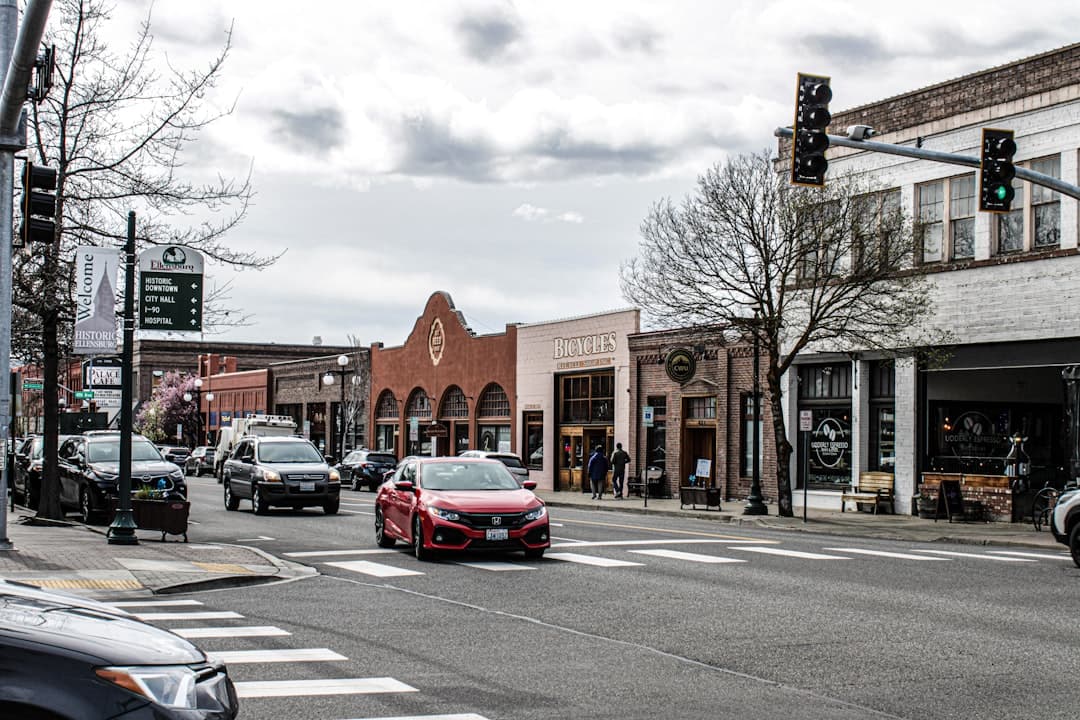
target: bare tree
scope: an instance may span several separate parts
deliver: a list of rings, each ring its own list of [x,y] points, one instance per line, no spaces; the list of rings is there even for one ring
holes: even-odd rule
[[[351,377],[345,391],[344,422],[346,428],[344,437],[356,438],[356,427],[363,416],[370,378],[361,373],[363,353],[360,338],[352,334],[347,334],[348,343],[353,347],[352,358],[354,373]]]
[[[789,469],[791,453],[781,402],[781,378],[802,350],[817,346],[835,350],[877,349],[892,352],[945,340],[920,329],[931,312],[924,275],[911,271],[916,245],[912,222],[901,211],[898,192],[881,192],[855,177],[831,177],[825,189],[792,188],[767,153],[735,157],[700,176],[696,191],[677,206],[667,199],[656,203],[641,226],[640,255],[621,266],[621,288],[626,299],[642,308],[652,324],[663,327],[684,326],[727,333],[747,339],[757,334],[763,359],[764,401],[770,405],[777,458],[776,492],[780,515],[793,515]]]
[[[68,355],[73,321],[73,247],[84,245],[123,247],[128,211],[138,212],[137,243],[141,246],[168,244],[197,249],[213,264],[262,269],[277,259],[238,249],[226,242],[225,235],[244,219],[252,194],[249,174],[238,182],[221,176],[200,182],[184,175],[184,152],[206,127],[232,110],[211,108],[208,99],[222,73],[231,44],[231,28],[223,28],[222,48],[202,69],[176,69],[154,51],[149,14],[135,36],[119,55],[104,43],[99,34],[111,16],[106,0],[59,0],[53,4],[52,24],[45,41],[56,45],[55,85],[44,102],[32,108],[28,160],[57,169],[56,231],[54,241],[16,257],[14,287],[16,352],[28,360],[41,361],[44,375],[45,458],[56,458],[57,388],[60,360]],[[46,462],[39,515],[54,518],[61,515],[55,462]],[[203,321],[209,324],[235,322],[240,316],[225,309],[212,291]]]

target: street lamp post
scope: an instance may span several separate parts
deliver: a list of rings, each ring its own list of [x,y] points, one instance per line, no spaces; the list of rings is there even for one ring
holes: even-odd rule
[[[753,322],[753,383],[752,464],[752,480],[750,492],[743,513],[745,515],[768,515],[768,510],[763,501],[760,480],[760,384],[759,369],[760,361],[759,338],[760,322],[757,310],[755,310]]]
[[[338,411],[339,427],[336,447],[337,451],[336,460],[340,463],[343,458],[344,452],[345,420],[345,378],[348,373],[349,358],[344,354],[337,357],[337,369],[328,369],[323,376],[323,384],[328,387],[334,384],[334,375],[340,375],[340,401]],[[333,452],[335,445],[331,436],[331,452]]]
[[[207,418],[205,426],[206,428],[206,441],[208,446],[210,444],[209,429],[211,424],[210,422],[212,415],[212,403],[216,397],[211,389],[209,389],[206,395],[207,405]]]
[[[197,412],[197,431],[195,441],[195,446],[202,445],[203,431],[201,404],[201,389],[203,382],[202,377],[196,377],[193,382],[193,387],[191,391],[184,393],[183,397],[186,402],[190,402],[194,401]]]

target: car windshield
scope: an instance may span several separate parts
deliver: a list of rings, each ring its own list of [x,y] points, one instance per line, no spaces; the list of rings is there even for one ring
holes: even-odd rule
[[[307,442],[291,442],[287,443],[263,443],[258,446],[258,459],[263,462],[280,463],[320,463],[324,461],[316,448]]]
[[[509,468],[524,468],[524,466],[520,459],[514,456],[494,456]]]
[[[119,462],[120,456],[120,438],[102,440],[89,443],[87,462],[92,463],[98,463]],[[147,440],[132,439],[131,448],[131,461],[161,461],[162,457],[155,446]]]
[[[397,465],[397,460],[393,455],[385,454],[378,454],[372,453],[367,456],[367,461],[371,463],[376,463],[380,464],[393,465]]]
[[[478,462],[474,463],[447,463],[428,463],[422,466],[421,486],[430,490],[473,490],[478,491],[501,490],[516,490],[520,487],[518,483],[505,467],[500,464]]]

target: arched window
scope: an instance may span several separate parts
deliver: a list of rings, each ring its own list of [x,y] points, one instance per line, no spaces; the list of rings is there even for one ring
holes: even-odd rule
[[[416,388],[411,394],[407,403],[406,412],[406,417],[431,417],[431,408],[429,399],[425,391],[421,388]]]
[[[510,406],[508,398],[502,387],[492,382],[482,393],[478,407],[477,414],[478,418],[489,418],[494,417],[505,418],[510,416]]]
[[[451,386],[444,394],[439,415],[440,418],[463,418],[468,417],[468,407],[467,400],[462,390],[457,386]]]
[[[376,418],[399,418],[398,402],[391,390],[385,390],[380,394],[376,409]]]

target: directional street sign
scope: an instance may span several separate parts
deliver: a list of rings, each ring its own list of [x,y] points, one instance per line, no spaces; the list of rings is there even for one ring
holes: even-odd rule
[[[43,390],[43,380],[37,379],[24,379],[22,383],[22,390]]]
[[[74,399],[93,399],[95,395],[95,391],[91,390],[79,390],[74,392]]]
[[[142,330],[181,331],[202,331],[203,276],[203,257],[193,249],[176,246],[157,246],[143,251],[139,257],[140,281],[139,312],[139,325]]]

